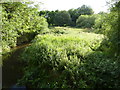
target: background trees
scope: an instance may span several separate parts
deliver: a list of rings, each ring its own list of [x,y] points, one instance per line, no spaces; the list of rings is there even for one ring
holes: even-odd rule
[[[91,7],[84,5],[80,6],[82,7],[77,8],[77,13],[80,15],[92,15],[94,13]]]
[[[57,11],[59,10],[53,11],[49,11],[45,10],[47,11],[40,11],[40,17],[42,15],[46,18],[49,25],[52,26],[64,26],[72,24],[71,23],[71,19],[70,14],[66,11]]]
[[[75,26],[76,25],[76,21],[80,15],[92,15],[94,13],[91,7],[84,5],[82,5],[82,6],[76,9],[71,9],[67,11],[70,13],[72,20],[72,26]]]
[[[54,19],[54,21],[55,25],[60,26],[66,26],[70,25],[71,21],[71,19],[70,14],[66,11],[60,11],[56,13]]]
[[[80,15],[92,15],[94,13],[91,7],[84,5],[76,9],[70,9],[67,11],[57,11],[59,10],[53,11],[46,11],[48,10],[44,11],[40,11],[39,13],[40,17],[42,14],[47,20],[50,26],[51,25],[62,26],[67,25],[72,26],[76,26],[76,21]]]
[[[71,26],[75,26],[76,25],[76,21],[79,16],[79,14],[75,12],[77,12],[77,9],[69,9],[68,11],[70,14],[72,20],[71,25]]]
[[[85,28],[91,28],[95,23],[95,15],[83,15],[79,16],[76,22],[76,27]]]

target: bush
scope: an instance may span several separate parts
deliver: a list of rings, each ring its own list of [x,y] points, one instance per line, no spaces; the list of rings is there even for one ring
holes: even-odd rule
[[[110,47],[110,51],[109,51],[111,55],[120,56],[120,52],[119,54],[120,50],[119,48],[120,44],[119,42],[120,42],[119,34],[120,36],[119,29],[119,22],[118,24],[119,20],[119,17],[118,12],[113,12],[109,13],[107,17],[105,19],[106,24],[105,22],[102,27],[104,27],[102,29],[104,30],[104,34],[109,38],[107,42],[109,43]]]
[[[100,88],[119,88],[120,82],[118,79],[120,71],[119,73],[119,69],[120,69],[118,64],[119,64],[117,60],[116,62],[116,58],[112,58],[107,56],[105,53],[101,52],[93,52],[95,53],[90,53],[92,54],[88,55],[86,62],[85,69],[87,73],[86,73],[88,77],[86,77],[88,81],[89,79],[91,86],[91,87]]]
[[[119,24],[120,19],[120,15],[119,11],[120,13],[120,7],[119,9],[120,5],[120,1],[116,2],[118,1],[113,1],[111,5],[112,7],[110,9],[110,13],[103,15],[101,17],[97,19],[94,27],[94,28],[99,30],[95,30],[98,32],[96,33],[102,33],[108,37],[108,39],[104,42],[102,42],[104,43],[100,45],[103,46],[103,44],[107,44],[107,47],[108,45],[110,49],[108,50],[110,51],[106,51],[112,56],[118,56],[119,58],[120,54],[120,47],[119,49],[120,45],[120,36],[119,38],[120,34],[119,32],[120,26],[120,22]]]
[[[98,15],[98,16],[95,21],[95,23],[93,27],[94,28],[96,33],[98,33],[102,32],[101,27],[102,29],[102,25],[104,20],[102,15]],[[100,30],[101,30],[101,31],[100,32]]]
[[[76,27],[85,28],[91,28],[95,23],[95,16],[93,15],[82,15],[80,16],[79,16],[76,22]]]

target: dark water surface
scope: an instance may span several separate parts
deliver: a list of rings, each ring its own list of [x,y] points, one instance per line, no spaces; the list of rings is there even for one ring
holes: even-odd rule
[[[25,47],[29,46],[31,44],[23,44],[25,45],[18,46],[14,48],[13,48],[11,53],[9,53],[9,56],[3,60],[2,73],[2,87],[5,88],[9,88],[15,85],[19,79],[23,76],[23,67],[25,66],[25,62],[24,64],[20,59],[21,57],[20,56],[22,52],[23,52]],[[5,57],[4,55],[3,57]]]

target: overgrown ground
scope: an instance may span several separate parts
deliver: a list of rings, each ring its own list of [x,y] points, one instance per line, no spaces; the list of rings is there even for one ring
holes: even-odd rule
[[[29,86],[27,87],[36,88],[81,88],[100,87],[118,87],[119,83],[118,78],[119,77],[118,72],[117,72],[119,68],[115,59],[108,56],[105,52],[100,50],[99,48],[101,44],[105,37],[101,34],[97,34],[90,32],[90,29],[84,29],[65,27],[54,27],[50,28],[50,32],[45,33],[41,35],[37,35],[33,41],[32,45],[26,49],[22,56],[24,61],[28,64],[28,65],[25,70],[25,76],[21,79],[19,83],[22,84]]]
[[[119,35],[120,37],[119,29],[120,13],[119,5],[120,7],[120,2],[115,2],[110,4],[110,12],[108,13],[101,12],[97,14],[90,13],[88,14],[84,13],[87,11],[83,4],[84,10],[79,8],[73,10],[73,9],[66,11],[42,11],[38,12],[36,4],[34,8],[28,7],[28,3],[14,2],[16,3],[3,3],[2,14],[2,23],[3,21],[2,29],[3,27],[2,34],[2,52],[0,52],[1,55],[5,55],[9,52],[11,52],[12,48],[30,42],[31,44],[23,50],[22,54],[19,59],[27,66],[24,69],[24,75],[18,83],[21,87],[22,84],[30,88],[92,88],[120,88],[120,44],[119,42],[120,40]],[[13,55],[9,58],[14,59],[15,62],[19,58]],[[48,27],[49,26],[70,26],[68,27]],[[81,28],[92,28],[90,29],[79,29]],[[5,63],[2,65],[6,67]],[[13,68],[12,64],[9,65]],[[72,28],[74,27],[80,27],[78,28]],[[82,13],[77,13],[82,11]],[[4,57],[7,58],[8,55]],[[16,68],[16,72],[17,70],[19,68]],[[14,80],[10,80],[10,82],[12,81]]]

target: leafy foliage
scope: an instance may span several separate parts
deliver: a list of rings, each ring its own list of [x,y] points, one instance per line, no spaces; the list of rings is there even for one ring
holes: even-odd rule
[[[43,31],[47,29],[47,23],[45,19],[46,18],[40,17],[39,18],[38,13],[36,8],[28,7],[28,4],[27,6],[25,2],[24,4],[20,2],[14,2],[12,3],[3,3],[2,18],[2,29],[3,27],[2,34],[2,42],[3,52],[8,50],[7,49],[11,50],[10,49],[10,48],[16,46],[18,40],[17,39],[25,34],[26,36],[26,34],[30,33],[37,34],[42,32],[40,31]]]
[[[77,9],[69,9],[68,11],[70,15],[72,20],[71,25],[72,26],[76,26],[76,21],[80,14],[76,13],[77,11]]]
[[[93,26],[94,30],[95,28],[95,33],[99,33],[104,34],[105,30],[104,32],[105,28],[103,25],[108,14],[100,12],[102,13],[97,15],[96,14],[97,18],[95,20],[95,24]]]
[[[91,7],[84,5],[80,6],[82,7],[77,8],[77,13],[78,11],[79,15],[92,15],[94,13]]]
[[[40,16],[44,16],[47,20],[47,21],[51,27],[52,25],[55,26],[53,25],[58,26],[65,26],[63,25],[67,26],[65,25],[70,26],[76,26],[76,21],[80,15],[92,15],[94,13],[91,7],[84,5],[82,5],[82,6],[76,9],[70,9],[67,11],[58,11],[60,10],[52,11],[44,10],[46,11],[40,11],[39,14]]]
[[[59,11],[59,12],[55,14],[54,21],[55,25],[60,26],[66,26],[70,25],[71,21],[71,19],[70,14],[66,11]]]
[[[10,48],[14,47],[20,42],[28,41],[34,38],[31,45],[32,46],[27,47],[22,55],[22,60],[27,64],[25,68],[25,72],[23,78],[19,82],[20,85],[23,84],[30,88],[120,88],[120,79],[119,81],[120,73],[120,37],[119,39],[120,33],[119,31],[120,27],[120,1],[117,1],[110,10],[110,13],[106,13],[108,14],[102,12],[97,15],[90,15],[94,13],[91,8],[85,5],[84,5],[77,9],[71,9],[68,11],[41,11],[38,14],[37,8],[29,7],[28,3],[15,2],[13,3],[3,3],[2,22],[3,29],[2,32],[2,42],[3,52],[10,50]],[[84,29],[65,27],[59,27],[51,28],[47,33],[48,25],[45,18],[47,18],[49,25],[64,26],[69,26],[67,25],[75,26],[83,28],[93,28],[98,30],[94,31],[101,34],[89,33],[85,32],[85,30],[92,30],[90,29]],[[35,34],[36,36],[34,39]]]
[[[120,50],[119,48],[120,46],[120,42],[119,44],[120,40],[120,37],[119,39],[120,34],[119,32],[120,26],[119,28],[120,24],[119,26],[120,16],[120,12],[119,14],[120,10],[120,7],[119,9],[120,3],[120,2],[116,2],[110,10],[111,10],[110,13],[102,15],[103,16],[99,16],[101,17],[97,19],[95,24],[94,28],[98,29],[97,31],[98,33],[102,33],[108,37],[108,39],[100,45],[103,46],[103,44],[109,46],[109,52],[108,50],[109,54],[111,54],[113,56],[120,56],[120,52],[119,54]]]
[[[116,8],[113,12],[112,10],[110,14],[109,13],[107,19],[106,17],[106,22],[103,26],[105,29],[106,34],[105,32],[106,36],[107,35],[109,39],[108,42],[110,43],[110,47],[111,49],[110,50],[111,54],[115,55],[120,56],[120,51],[119,46],[120,48],[120,42],[119,44],[120,40],[119,35],[120,35],[119,31],[120,33],[119,28],[120,30],[119,24],[120,16],[119,11],[120,13],[119,5],[120,7],[120,2],[118,2],[115,7]],[[117,6],[118,4],[118,8]]]
[[[91,28],[95,23],[95,18],[96,18],[93,14],[92,16],[88,15],[82,15],[80,16],[79,16],[76,22],[76,26],[78,27],[85,28]]]
[[[92,15],[94,13],[92,9],[91,7],[90,9],[90,7],[86,5],[82,5],[82,6],[76,9],[71,9],[67,11],[70,13],[72,20],[71,26],[76,26],[76,21],[80,15]]]
[[[49,25],[50,26],[54,26],[55,25],[54,20],[55,14],[60,11],[56,10],[57,11],[50,11],[44,10],[46,11],[40,11],[39,14],[40,16],[44,16],[46,18]]]
[[[93,40],[88,37],[87,41],[85,37],[83,38],[78,37],[80,36],[61,35],[55,35],[49,34],[47,35],[38,35],[34,40],[32,45],[26,49],[22,56],[24,61],[28,64],[25,70],[25,75],[19,82],[20,84],[24,84],[31,88],[88,88],[92,87],[97,88],[102,87],[104,88],[119,87],[119,79],[118,81],[119,73],[119,68],[117,64],[118,64],[115,60],[115,58],[109,58],[105,53],[98,50],[96,49],[99,47],[100,43],[102,40],[101,36],[100,39],[97,38]]]

